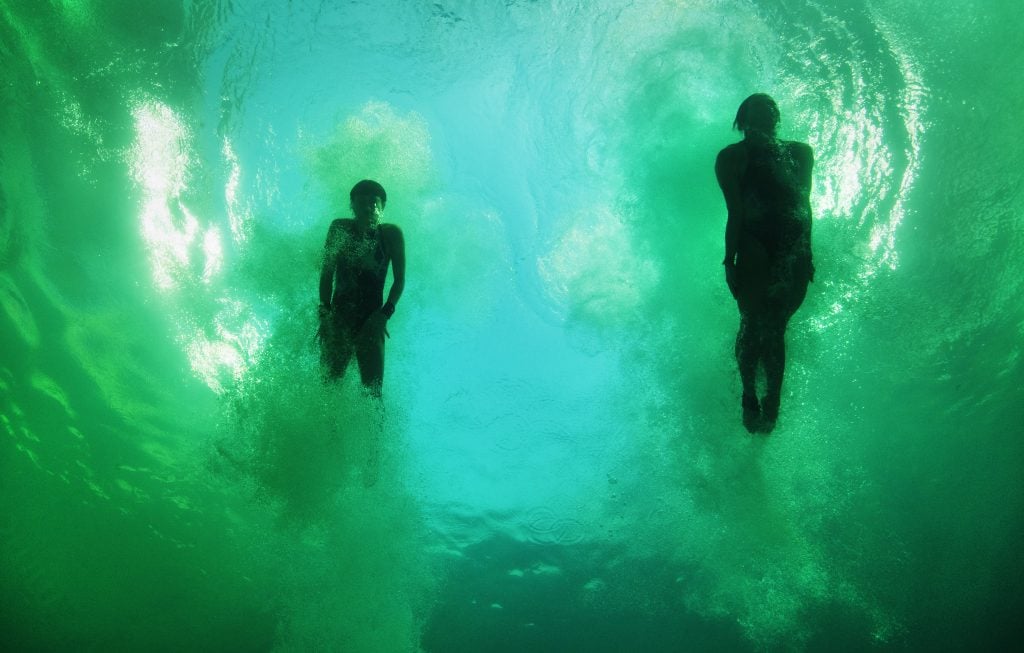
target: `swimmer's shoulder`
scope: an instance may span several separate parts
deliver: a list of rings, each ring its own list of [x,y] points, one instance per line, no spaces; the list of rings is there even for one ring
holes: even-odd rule
[[[339,234],[351,232],[353,226],[355,222],[353,218],[337,218],[331,221],[329,229],[329,233]]]
[[[728,145],[719,152],[718,156],[718,160],[724,162],[741,160],[745,160],[747,156],[746,149],[742,141]]]
[[[395,245],[403,242],[404,238],[401,228],[397,225],[393,223],[380,223],[378,227],[382,240],[389,245]]]
[[[716,175],[718,176],[720,183],[726,178],[732,178],[742,173],[746,166],[748,156],[745,148],[741,142],[728,145],[720,151],[716,159],[715,166]]]
[[[329,227],[329,231],[336,231],[350,227],[354,223],[354,219],[350,218],[337,218],[332,220]]]
[[[327,237],[328,246],[333,243],[337,245],[339,241],[343,241],[351,232],[351,226],[355,220],[349,218],[333,219],[329,226]]]
[[[813,163],[814,158],[811,146],[805,143],[797,141],[783,141],[784,146],[793,158],[804,163]]]

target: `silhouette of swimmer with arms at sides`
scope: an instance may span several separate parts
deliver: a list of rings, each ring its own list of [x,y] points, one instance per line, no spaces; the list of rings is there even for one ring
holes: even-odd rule
[[[385,189],[377,181],[361,180],[350,190],[350,201],[354,218],[333,220],[328,230],[319,287],[320,303],[319,309],[321,357],[322,367],[326,381],[338,380],[343,376],[354,353],[358,365],[362,383],[370,395],[377,398],[381,397],[384,367],[384,338],[390,337],[385,325],[394,313],[405,286],[405,260],[404,237],[398,225],[380,222],[387,199]],[[383,293],[389,264],[393,273],[393,281],[385,302]]]
[[[777,139],[776,131],[780,118],[778,106],[770,96],[758,92],[744,100],[737,111],[734,128],[744,133],[744,140],[726,147],[718,155],[714,169],[726,203],[728,214],[725,236],[725,280],[739,307],[740,322],[735,351],[742,383],[743,424],[751,433],[772,431],[778,418],[785,366],[785,331],[789,320],[804,300],[808,284],[814,276],[811,247],[811,220],[810,193],[814,153],[808,144]],[[759,366],[764,369],[766,392],[759,402],[756,392],[756,377]]]

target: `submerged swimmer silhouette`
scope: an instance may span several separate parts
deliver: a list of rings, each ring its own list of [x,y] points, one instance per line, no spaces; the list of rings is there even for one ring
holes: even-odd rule
[[[326,381],[337,380],[343,376],[354,353],[357,361],[363,386],[374,397],[381,397],[384,366],[384,338],[389,335],[386,326],[404,289],[405,281],[405,254],[403,233],[397,225],[380,222],[387,197],[384,188],[374,180],[362,180],[351,189],[350,200],[354,218],[334,220],[329,227],[319,286],[320,304],[319,308],[321,363]],[[389,264],[393,273],[393,282],[388,293],[387,301],[383,301],[384,287]]]
[[[779,140],[775,133],[781,115],[775,102],[769,95],[757,93],[744,100],[737,112],[733,127],[743,132],[744,140],[726,147],[718,155],[714,169],[727,206],[728,216],[725,234],[725,275],[728,286],[739,307],[740,324],[736,342],[736,356],[742,383],[743,424],[751,432],[771,432],[778,418],[785,365],[785,331],[788,321],[804,300],[808,283],[813,280],[810,193],[813,163],[813,150],[804,143]],[[766,391],[760,402],[756,393],[756,377],[759,366],[765,370]]]

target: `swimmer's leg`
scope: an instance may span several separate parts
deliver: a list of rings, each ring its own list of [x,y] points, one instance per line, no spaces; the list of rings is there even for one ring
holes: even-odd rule
[[[372,319],[367,321],[360,333],[356,350],[356,356],[362,383],[366,391],[373,399],[371,408],[375,414],[370,428],[367,457],[363,470],[363,482],[365,487],[370,487],[376,484],[379,475],[381,452],[381,443],[384,426],[384,417],[382,397],[382,387],[384,367],[384,337],[383,324],[375,323]]]
[[[764,336],[763,353],[766,381],[766,394],[762,402],[762,413],[766,423],[766,429],[770,432],[778,418],[786,361],[785,333],[790,319],[802,303],[806,295],[808,280],[790,286],[780,307],[772,313],[767,321]]]
[[[762,334],[757,320],[747,315],[742,315],[736,341],[735,353],[740,373],[743,390],[743,394],[756,396],[755,380],[757,367],[760,357]]]
[[[773,325],[765,335],[764,350],[764,362],[766,381],[766,393],[762,401],[762,413],[769,429],[773,427],[778,418],[781,394],[785,370],[785,323]]]
[[[331,326],[322,333],[320,342],[321,352],[321,369],[325,381],[335,381],[342,378],[354,352],[352,338],[345,333],[342,326],[336,324]]]
[[[356,356],[362,383],[371,396],[379,399],[382,395],[382,386],[384,370],[384,336],[383,332],[373,328],[372,321],[368,321],[359,335],[356,350]]]
[[[742,394],[743,422],[748,431],[754,432],[759,417],[760,409],[756,394],[756,375],[758,364],[761,358],[762,340],[761,330],[758,321],[746,314],[741,314],[741,319],[739,331],[737,335],[735,352],[742,383]]]

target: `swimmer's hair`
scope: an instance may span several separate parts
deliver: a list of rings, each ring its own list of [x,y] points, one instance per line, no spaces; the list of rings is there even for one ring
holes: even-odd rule
[[[381,198],[382,205],[386,205],[387,197],[385,190],[381,184],[373,180],[365,179],[355,184],[350,191],[350,200],[354,200],[357,195],[371,195]]]
[[[734,129],[744,132],[752,129],[773,134],[780,120],[780,112],[776,101],[765,93],[755,93],[746,98],[739,107],[733,125]]]

